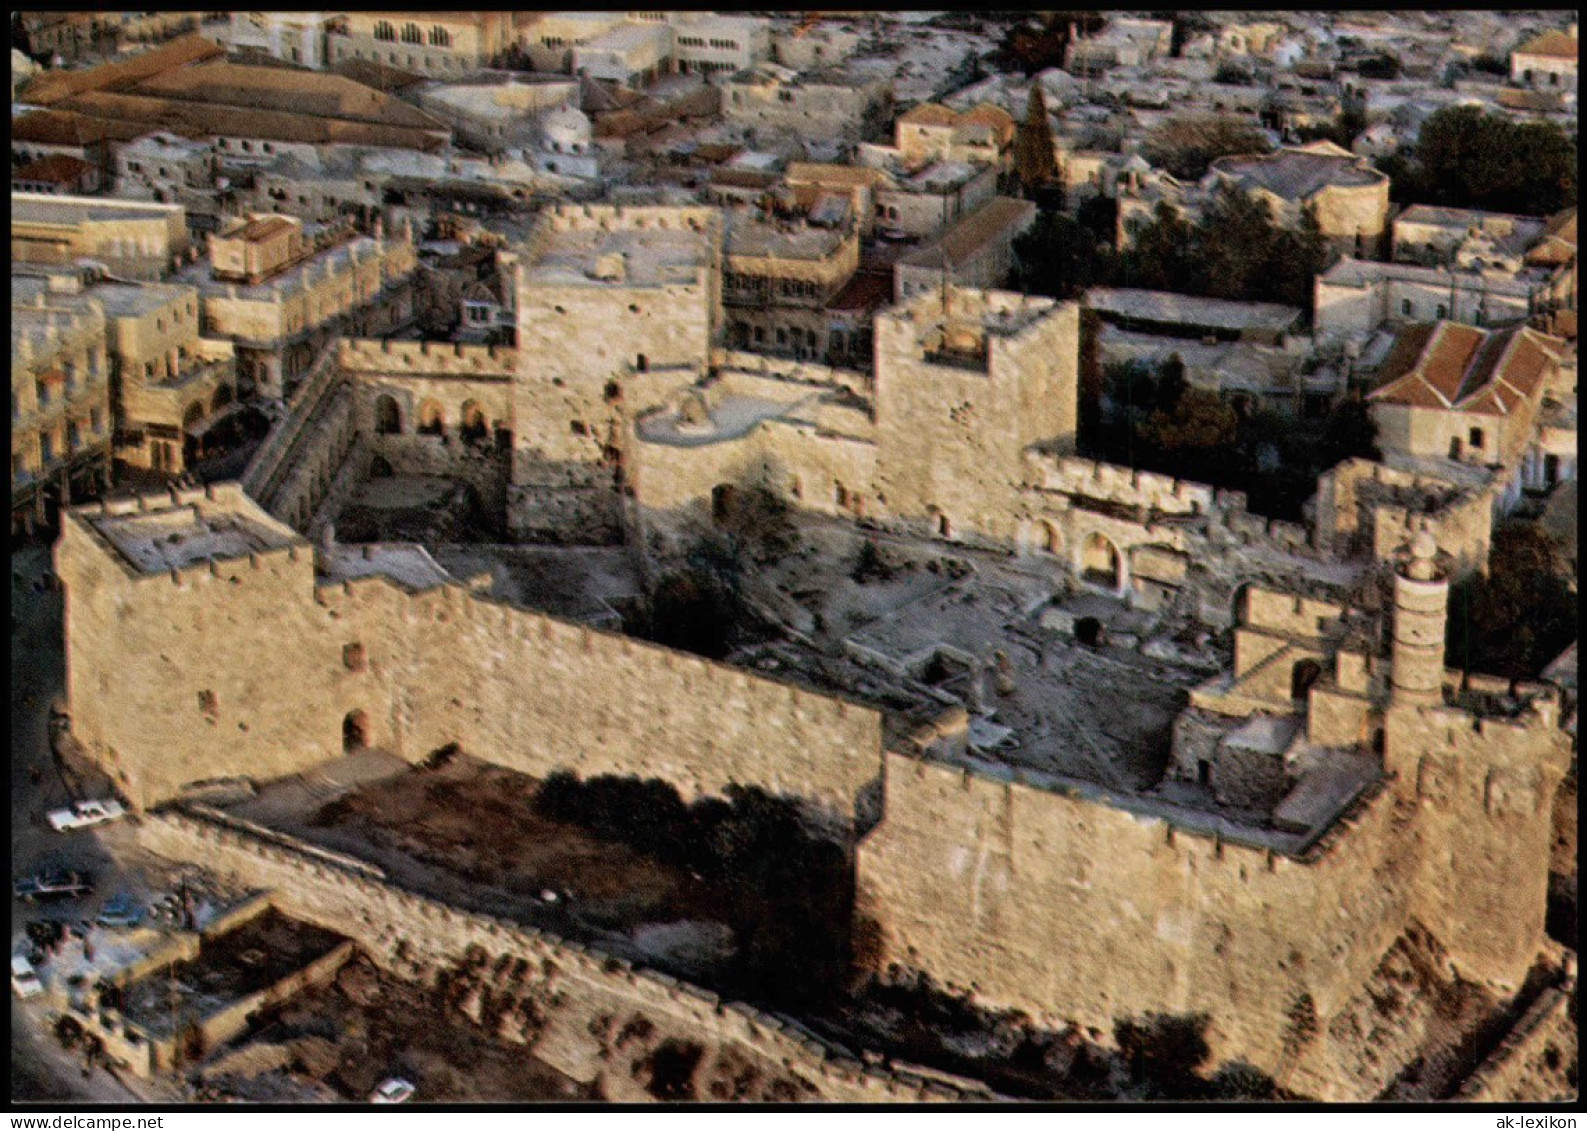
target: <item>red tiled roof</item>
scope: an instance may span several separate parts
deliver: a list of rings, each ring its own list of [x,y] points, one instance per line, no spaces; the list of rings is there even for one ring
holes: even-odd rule
[[[1455,322],[1414,325],[1403,331],[1380,370],[1384,380],[1369,396],[1379,403],[1503,416],[1538,394],[1549,366],[1557,360],[1564,342],[1522,326],[1492,333]]]
[[[939,104],[927,102],[914,107],[899,118],[899,124],[940,126],[951,127],[957,125],[960,119],[956,112]]]
[[[1514,54],[1574,59],[1578,57],[1579,48],[1577,39],[1560,30],[1549,30],[1537,36],[1516,49]]]
[[[84,174],[92,171],[93,166],[81,159],[65,155],[55,154],[27,164],[15,170],[12,176],[13,181],[40,182],[67,184],[78,181]]]

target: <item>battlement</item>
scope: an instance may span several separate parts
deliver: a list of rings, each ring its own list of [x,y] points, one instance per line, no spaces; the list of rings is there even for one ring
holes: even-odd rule
[[[518,351],[508,346],[482,346],[436,341],[395,341],[388,339],[342,339],[337,346],[337,364],[343,371],[422,376],[458,376],[511,379],[518,370]]]
[[[718,212],[713,208],[692,206],[637,206],[586,204],[565,204],[555,206],[543,212],[541,222],[547,230],[559,232],[592,231],[633,231],[651,229],[684,229],[703,232],[719,227],[720,219]]]
[[[1157,474],[1068,456],[1056,456],[1038,449],[1028,449],[1025,454],[1027,472],[1038,489],[1051,491],[1179,516],[1211,514],[1231,501],[1226,493],[1216,492],[1212,487]],[[1238,500],[1243,511],[1243,494]]]
[[[234,482],[139,496],[133,499],[110,500],[72,510],[69,520],[91,532],[93,543],[119,563],[126,575],[134,579],[167,576],[180,587],[188,577],[215,575],[222,563],[247,562],[257,569],[266,556],[284,553],[296,562],[299,548],[307,546],[295,532],[270,517]]]

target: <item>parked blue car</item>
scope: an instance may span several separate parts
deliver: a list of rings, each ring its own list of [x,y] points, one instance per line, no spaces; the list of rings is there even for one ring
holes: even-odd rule
[[[141,904],[130,892],[120,892],[107,901],[97,919],[99,925],[105,927],[133,927],[142,922],[144,912]]]

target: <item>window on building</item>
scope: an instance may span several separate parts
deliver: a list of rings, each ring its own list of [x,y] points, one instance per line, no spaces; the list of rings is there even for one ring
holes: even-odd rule
[[[429,45],[439,47],[446,48],[451,46],[450,31],[439,25],[433,25],[429,32]]]
[[[420,27],[415,23],[410,22],[404,25],[402,32],[402,42],[410,44],[421,44],[423,41],[423,37]]]
[[[1475,449],[1483,449],[1485,438],[1484,429],[1477,427],[1472,427],[1469,433],[1469,442],[1471,447]]]
[[[1447,317],[1448,313],[1447,305],[1442,303],[1437,305],[1436,313],[1437,319],[1443,319]]]
[[[344,646],[343,653],[344,666],[349,672],[364,672],[367,667],[367,658],[364,646],[360,643],[350,643]]]

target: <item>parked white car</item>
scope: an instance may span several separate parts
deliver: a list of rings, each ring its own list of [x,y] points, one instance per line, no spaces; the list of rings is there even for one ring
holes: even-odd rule
[[[11,963],[13,992],[23,1001],[39,996],[44,992],[44,988],[28,958],[24,956],[12,956]]]
[[[70,807],[49,812],[46,818],[56,831],[66,831],[90,826],[118,819],[126,815],[126,810],[120,802],[113,800],[87,800],[73,803]]]
[[[408,1102],[415,1092],[415,1085],[408,1080],[398,1077],[391,1077],[381,1082],[369,1097],[369,1102],[376,1104],[398,1104]]]

